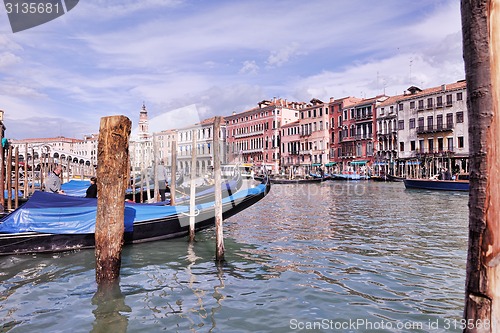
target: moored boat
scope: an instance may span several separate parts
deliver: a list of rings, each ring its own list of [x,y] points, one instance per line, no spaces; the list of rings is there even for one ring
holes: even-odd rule
[[[423,189],[432,190],[455,191],[469,191],[469,180],[445,180],[423,179],[403,179],[406,189]]]
[[[402,181],[406,178],[396,176],[389,174],[387,174],[386,177],[388,181],[399,182],[404,182]]]
[[[0,255],[67,251],[94,247],[95,243],[94,236],[97,207],[97,200],[84,198],[67,196],[37,191],[33,195],[26,204],[0,220]],[[129,244],[147,242],[184,236],[189,233],[189,205],[169,206],[131,203],[125,202],[125,223],[124,243]],[[266,196],[270,189],[270,181],[266,178],[256,186],[243,189],[227,197],[222,200],[223,219],[226,219],[251,206]],[[214,207],[214,201],[196,205],[195,227],[196,231],[212,226],[215,222]]]
[[[296,178],[292,179],[282,178],[271,178],[270,181],[273,184],[294,184],[315,183],[320,183],[326,180],[326,178]]]
[[[370,179],[370,176],[365,175],[361,175],[357,173],[344,173],[340,174],[333,174],[332,179],[335,180],[366,180]]]

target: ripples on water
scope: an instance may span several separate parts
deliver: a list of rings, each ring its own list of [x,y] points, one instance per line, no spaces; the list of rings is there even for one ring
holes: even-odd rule
[[[299,327],[316,324],[316,331],[337,332],[369,332],[379,328],[378,332],[444,332],[461,330],[445,329],[446,324],[462,316],[467,242],[468,194],[407,190],[399,183],[345,182],[326,182],[320,185],[274,185],[268,198],[225,222],[226,263],[222,268],[214,264],[215,239],[213,228],[197,234],[198,242],[190,247],[184,239],[165,241],[126,247],[123,253],[120,287],[110,299],[100,299],[96,294],[93,251],[47,255],[0,257],[0,332],[155,332],[159,331],[198,332],[281,332],[300,331]],[[360,323],[353,329],[338,327],[349,324],[349,320]]]

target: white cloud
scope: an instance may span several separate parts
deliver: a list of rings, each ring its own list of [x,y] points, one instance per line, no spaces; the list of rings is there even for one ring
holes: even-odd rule
[[[255,61],[244,61],[243,65],[239,72],[241,74],[257,74],[259,70],[259,66],[257,65]]]
[[[300,49],[299,44],[294,42],[290,45],[287,45],[278,49],[279,50],[272,51],[270,55],[267,60],[267,64],[270,66],[280,66],[289,61],[291,57],[297,56],[302,54],[306,54],[306,52]]]
[[[261,100],[282,97],[291,100],[307,101],[314,97],[322,99],[348,96],[369,97],[383,92],[385,86],[387,94],[400,93],[411,84],[427,87],[455,81],[464,78],[461,41],[459,3],[455,0],[407,2],[403,7],[399,0],[387,0],[383,2],[317,0],[312,2],[254,0],[250,1],[196,2],[189,0],[169,0],[123,1],[87,0],[78,4],[64,19],[16,34],[0,34],[0,82],[1,108],[8,112],[30,115],[37,113],[65,121],[61,131],[75,132],[78,122],[83,129],[94,123],[96,132],[100,116],[121,113],[135,119],[144,100],[152,116],[188,105],[196,104],[199,117],[226,115],[253,107]],[[16,130],[25,130],[21,125]]]

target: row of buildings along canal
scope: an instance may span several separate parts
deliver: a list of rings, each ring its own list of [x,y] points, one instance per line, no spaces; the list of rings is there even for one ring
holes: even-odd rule
[[[264,167],[273,174],[282,173],[307,174],[320,168],[329,173],[357,172],[388,173],[399,176],[424,177],[436,173],[443,167],[456,171],[468,171],[468,127],[466,82],[463,80],[426,89],[411,86],[400,95],[393,96],[381,95],[369,98],[346,97],[324,101],[313,99],[309,102],[295,102],[280,98],[260,101],[255,108],[224,116],[220,133],[223,164],[244,163],[254,168],[256,174]],[[210,171],[212,165],[213,145],[213,118],[202,120],[195,124],[181,128],[150,131],[150,123],[159,123],[156,118],[150,119],[144,103],[139,113],[138,126],[131,137],[131,149],[132,165],[137,169],[151,165],[155,155],[164,160],[166,165],[171,164],[173,142],[176,142],[178,170],[192,171],[191,159],[192,153],[196,148],[197,158],[194,168],[199,175]],[[81,166],[70,172],[92,173],[96,160],[98,134],[90,134],[81,139],[61,137],[49,138],[9,139],[8,144],[19,148],[21,161],[46,157],[56,160],[69,160]],[[2,139],[5,135],[6,126],[2,123]],[[193,134],[198,139],[193,147]],[[87,166],[89,171],[82,171]],[[171,122],[163,122],[171,126]]]

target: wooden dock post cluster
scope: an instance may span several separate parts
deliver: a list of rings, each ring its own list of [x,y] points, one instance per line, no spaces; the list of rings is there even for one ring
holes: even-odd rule
[[[98,189],[97,210],[95,232],[96,280],[99,285],[117,281],[121,264],[121,254],[124,233],[125,205],[124,197],[129,180],[129,139],[131,128],[131,120],[124,116],[113,116],[101,118],[99,134],[98,151],[97,183]]]
[[[469,208],[469,242],[466,281],[464,319],[464,332],[500,332],[500,171],[499,167],[500,155],[500,7],[500,0],[461,0],[464,55],[468,97],[470,148],[470,185]]]

